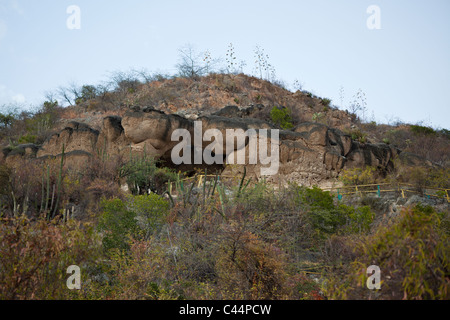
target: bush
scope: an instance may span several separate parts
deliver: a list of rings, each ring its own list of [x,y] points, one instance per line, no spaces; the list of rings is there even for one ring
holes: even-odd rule
[[[138,239],[142,238],[142,231],[139,227],[136,219],[137,215],[135,212],[129,210],[124,202],[119,199],[113,199],[111,200],[104,200],[101,204],[103,211],[99,219],[98,227],[100,232],[103,232],[103,246],[105,250],[118,249],[127,251],[130,247],[130,243],[132,239]]]
[[[364,144],[368,142],[367,137],[367,133],[362,132],[360,129],[354,129],[350,131],[347,133],[351,136],[352,140],[357,141]]]
[[[344,185],[349,186],[364,185],[371,184],[376,182],[376,168],[374,167],[366,166],[364,169],[360,168],[347,169],[342,171],[341,172],[339,177],[340,181],[344,183]]]
[[[417,125],[410,125],[410,129],[414,134],[419,135],[436,135],[436,131],[433,129],[429,127]]]
[[[325,119],[325,114],[321,112],[317,112],[319,113],[314,113],[312,117],[312,121],[320,123],[323,123]]]
[[[326,234],[368,232],[373,221],[374,215],[367,206],[363,207],[355,208],[342,204],[335,206],[333,198],[330,192],[324,191],[316,187],[309,189],[300,187],[298,200],[305,208],[314,228],[318,231],[319,236],[323,238]]]
[[[284,107],[282,108],[277,107],[273,107],[271,110],[270,115],[272,122],[278,126],[285,130],[291,129],[294,127],[292,123],[292,119],[290,114],[290,110]]]
[[[450,168],[444,168],[422,167],[419,166],[415,167],[408,167],[410,166],[402,167],[400,163],[397,168],[398,172],[397,180],[400,182],[404,182],[413,185],[418,192],[423,192],[427,188],[441,188],[445,189],[450,187]]]
[[[158,168],[155,160],[145,156],[141,158],[132,159],[121,167],[119,174],[120,178],[125,178],[133,194],[147,194],[149,190],[156,193],[161,194],[167,190],[166,183],[170,180],[175,182],[177,175],[173,170],[166,168]]]
[[[327,98],[323,98],[322,97],[321,102],[324,106],[324,107],[328,109],[329,108],[330,108],[332,100]]]
[[[32,143],[32,144],[36,143],[37,139],[37,135],[27,134],[22,136],[18,139],[18,143],[21,144],[27,144]]]
[[[149,237],[160,230],[168,213],[169,205],[166,200],[155,194],[150,195],[130,196],[125,202],[119,199],[103,200],[101,204],[103,212],[99,219],[98,229],[104,233],[103,243],[105,250],[115,249],[129,251],[131,240],[142,240],[149,239]]]
[[[13,113],[11,112],[7,114],[0,113],[0,129],[5,128],[7,128],[11,126],[16,118],[16,115]]]
[[[443,227],[442,221],[448,218],[448,213],[438,214],[430,207],[417,206],[413,208],[406,208],[392,224],[381,228],[374,234],[366,237],[356,248],[356,258],[345,267],[334,271],[334,276],[328,279],[327,290],[328,296],[333,299],[377,298],[382,299],[441,299],[448,300],[450,296],[448,277],[448,270],[450,255],[450,240],[448,232]],[[366,268],[371,265],[380,266],[382,279],[381,289],[375,295],[365,288],[367,277]]]
[[[224,299],[273,299],[282,294],[285,278],[283,260],[279,249],[262,241],[255,235],[245,231],[233,228],[229,232],[221,242],[220,251],[216,265],[218,276],[218,283]]]
[[[144,233],[144,239],[148,239],[154,232],[158,232],[161,228],[164,223],[169,210],[169,203],[159,195],[153,193],[148,195],[134,196],[130,196],[127,201],[128,207],[130,211],[135,213],[138,226]]]
[[[79,298],[79,290],[72,291],[67,288],[66,281],[69,276],[65,273],[69,266],[76,265],[86,271],[89,265],[94,265],[100,254],[99,242],[92,226],[71,220],[63,224],[57,224],[56,221],[48,222],[43,219],[33,221],[20,217],[18,219],[0,219],[0,300],[23,299],[60,299]],[[81,272],[82,285],[89,272]]]

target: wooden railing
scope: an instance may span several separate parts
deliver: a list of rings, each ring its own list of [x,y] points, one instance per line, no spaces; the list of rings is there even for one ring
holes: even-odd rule
[[[433,197],[438,198],[445,198],[450,204],[450,200],[449,193],[450,189],[437,188],[423,187],[423,191],[415,190],[416,186],[409,184],[404,183],[400,184],[394,184],[384,183],[382,184],[371,184],[363,185],[347,186],[327,188],[321,188],[325,191],[336,192],[339,199],[346,195],[362,195],[370,193],[376,193],[380,197],[382,193],[396,192],[401,194],[402,198],[406,198],[408,194],[419,194],[425,196],[429,198]]]
[[[437,198],[445,198],[450,204],[450,189],[438,188],[432,188],[424,187],[422,191],[415,189],[417,186],[405,183],[398,184],[382,183],[377,184],[372,184],[348,186],[321,188],[324,191],[329,191],[336,194],[336,195],[340,201],[345,195],[358,195],[362,196],[365,194],[376,193],[380,198],[382,193],[398,192],[403,198],[407,198],[408,194],[418,194],[430,198],[432,197]],[[181,179],[179,181],[193,181],[199,188],[203,183],[203,179],[214,178],[214,179],[218,177],[219,181],[228,180],[234,180],[238,181],[243,177],[239,176],[207,175],[203,174],[199,174],[192,177]],[[172,186],[175,182],[171,182]],[[251,178],[246,178],[247,180]]]

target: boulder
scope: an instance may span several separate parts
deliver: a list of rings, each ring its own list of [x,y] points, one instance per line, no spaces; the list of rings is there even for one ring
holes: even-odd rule
[[[44,143],[37,153],[37,157],[51,156],[54,155],[61,154],[64,146],[64,152],[68,153],[72,151],[83,151],[88,153],[92,153],[96,151],[96,147],[99,131],[96,130],[84,124],[73,122],[59,133],[54,134],[48,139]]]
[[[15,150],[3,150],[4,157],[13,159],[14,154],[42,157],[60,157],[64,145],[66,164],[80,169],[95,153],[104,152],[109,155],[143,154],[164,160],[166,165],[182,170],[192,170],[209,166],[207,165],[175,165],[171,158],[171,151],[180,141],[172,141],[172,133],[178,129],[185,129],[191,136],[191,143],[194,143],[194,129],[201,123],[202,133],[209,129],[217,129],[222,135],[222,153],[217,157],[229,161],[243,157],[248,176],[260,179],[264,170],[271,164],[250,163],[250,141],[248,137],[235,144],[233,149],[226,150],[227,129],[246,131],[250,129],[258,130],[266,129],[268,133],[275,127],[269,123],[247,116],[260,109],[259,105],[243,109],[233,106],[228,106],[214,114],[201,116],[194,120],[175,114],[167,114],[152,107],[133,107],[121,117],[117,116],[104,117],[100,132],[83,123],[71,122],[59,133],[53,135],[40,147],[32,145],[25,145]],[[267,177],[267,181],[276,183],[294,181],[300,184],[308,185],[329,183],[330,179],[337,177],[342,169],[355,167],[374,166],[382,170],[390,170],[393,166],[393,159],[400,151],[386,144],[363,144],[353,141],[350,136],[320,123],[305,122],[300,124],[292,130],[280,130],[278,140],[269,135],[266,140],[257,136],[257,146],[264,142],[269,147],[274,144],[279,150],[278,174]],[[228,165],[211,166],[227,175],[235,175],[243,172],[244,165]],[[202,141],[202,149],[211,147],[213,141]],[[414,157],[410,157],[414,161],[418,161]]]

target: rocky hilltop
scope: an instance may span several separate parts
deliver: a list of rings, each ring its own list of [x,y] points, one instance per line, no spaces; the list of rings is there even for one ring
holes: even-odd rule
[[[67,123],[65,128],[52,135],[40,146],[30,144],[18,146],[14,151],[3,150],[6,161],[11,162],[17,157],[25,156],[40,159],[61,156],[63,148],[67,165],[73,168],[82,168],[94,154],[105,152],[109,155],[120,155],[124,157],[145,153],[157,159],[161,159],[168,167],[175,167],[170,157],[172,149],[179,142],[170,140],[175,129],[185,129],[194,135],[194,121],[201,121],[204,131],[213,128],[220,130],[224,137],[226,129],[275,129],[274,125],[251,116],[265,106],[260,105],[243,108],[228,106],[210,114],[189,118],[176,114],[166,113],[151,107],[133,107],[122,116],[107,116],[103,118],[100,130],[95,129],[84,123],[74,121]],[[326,185],[332,182],[343,169],[356,167],[375,166],[381,171],[387,171],[393,168],[393,158],[399,154],[399,150],[386,144],[380,143],[372,144],[368,143],[364,144],[357,142],[337,128],[332,128],[324,124],[303,121],[291,130],[280,130],[278,143],[279,147],[280,163],[278,175],[266,177],[269,182],[286,182],[291,181],[306,185]],[[233,174],[243,170],[243,165],[222,165],[217,168],[225,174]],[[248,175],[260,179],[261,164],[250,164],[246,163]],[[248,139],[244,145],[236,145],[233,152],[246,151],[248,157]],[[196,165],[186,166],[182,170],[194,170]],[[227,158],[234,155],[224,153],[222,157]]]
[[[279,138],[276,142],[279,149],[279,168],[278,175],[267,177],[267,181],[277,183],[296,182],[302,185],[317,185],[327,187],[335,182],[342,170],[370,166],[377,168],[381,177],[394,168],[394,159],[398,155],[407,166],[433,166],[436,162],[445,167],[448,160],[448,145],[447,131],[432,135],[412,132],[412,126],[392,126],[361,122],[356,115],[331,105],[331,100],[318,97],[307,91],[292,92],[278,85],[246,75],[212,74],[198,79],[168,78],[151,81],[146,83],[123,81],[117,83],[116,89],[78,99],[75,105],[63,108],[57,106],[57,118],[46,131],[39,131],[39,141],[24,144],[16,143],[4,148],[0,156],[13,165],[19,157],[46,159],[60,156],[64,145],[65,165],[75,170],[85,167],[94,154],[121,155],[126,160],[131,155],[147,154],[161,160],[164,165],[188,172],[206,167],[199,165],[175,165],[171,159],[171,151],[179,142],[170,140],[175,129],[184,129],[193,135],[195,121],[201,121],[204,132],[209,129],[218,129],[224,137],[227,129],[260,130],[280,129]],[[271,111],[275,108],[287,111],[290,118],[290,127],[285,128],[272,120]],[[216,171],[229,175],[234,175],[243,171],[243,165],[214,165],[209,172]],[[245,144],[237,145],[233,150],[217,156],[225,160],[245,151],[248,161],[249,147],[248,138]],[[247,163],[247,174],[260,179],[262,165]],[[211,142],[207,142],[201,147],[206,148]],[[56,112],[47,110],[47,115]]]

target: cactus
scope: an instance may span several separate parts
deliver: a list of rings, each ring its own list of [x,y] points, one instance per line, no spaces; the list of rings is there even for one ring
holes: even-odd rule
[[[219,197],[219,198],[221,206],[221,211],[216,208],[214,209],[225,219],[226,217],[225,213],[224,196],[225,196],[224,187],[222,187],[219,185],[217,186]]]
[[[207,167],[205,170],[205,175],[203,181],[203,193],[202,191],[203,199],[203,203],[202,201],[203,206],[205,205],[206,195],[206,189],[207,173]]]
[[[251,178],[249,179],[245,185],[244,187],[244,185],[246,174],[246,169],[244,166],[244,172],[241,181],[240,181],[238,190],[237,194],[237,198],[239,198],[242,193],[245,192],[245,191],[251,180]]]
[[[62,175],[64,159],[64,149],[65,147],[63,143],[62,149],[61,160],[58,178],[57,185],[57,196],[55,206],[53,212],[52,217],[53,219],[56,215],[57,211],[59,205],[61,188],[62,180]]]
[[[214,195],[217,184],[219,177],[219,176],[217,173],[215,178],[213,187],[211,195]]]

